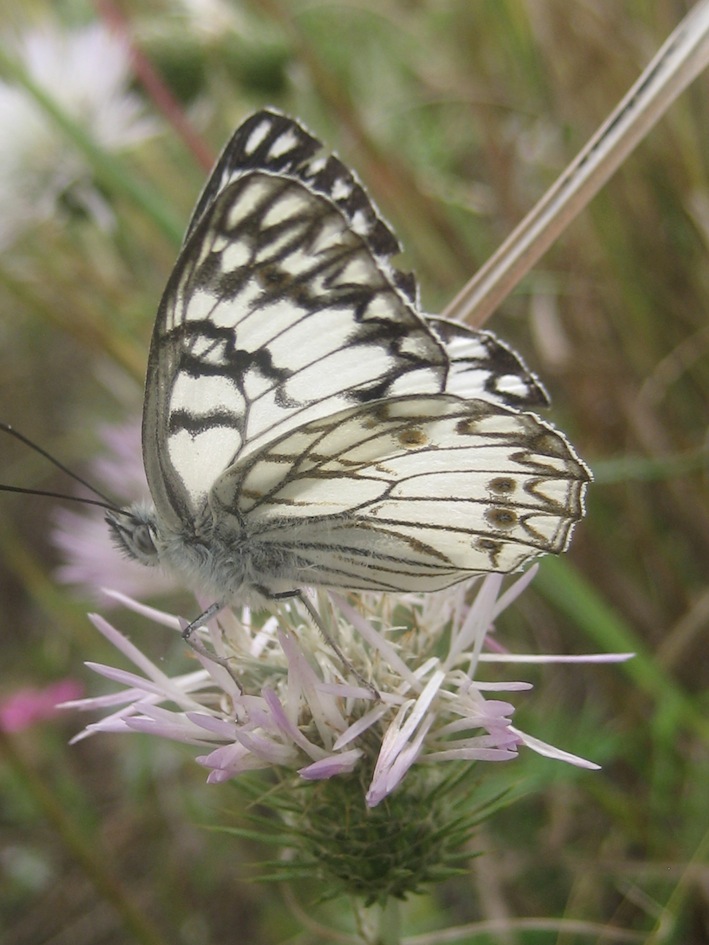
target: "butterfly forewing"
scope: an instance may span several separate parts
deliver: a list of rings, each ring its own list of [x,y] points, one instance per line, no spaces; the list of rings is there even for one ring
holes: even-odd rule
[[[296,181],[254,171],[228,183],[210,203],[184,248],[162,301],[151,346],[144,416],[145,468],[160,511],[159,495],[179,516],[184,506],[197,508],[224,467],[285,431],[348,406],[414,390],[433,392],[443,389],[448,364],[444,348],[393,281],[389,270],[333,203]]]
[[[449,363],[445,391],[469,399],[481,399],[516,408],[535,408],[549,406],[549,398],[542,385],[515,352],[489,332],[471,329],[464,325],[436,317],[426,316],[427,324],[445,348]]]
[[[288,591],[308,583],[349,588],[391,590],[435,590],[482,570],[512,571],[539,553],[562,551],[583,509],[583,492],[590,475],[561,434],[526,410],[548,403],[543,387],[515,353],[491,334],[419,313],[415,280],[391,264],[400,246],[352,173],[337,158],[320,154],[321,144],[288,117],[262,111],[242,124],[226,147],[194,211],[180,255],[161,302],[151,344],[143,421],[143,457],[156,508],[157,530],[178,538],[165,538],[174,565],[180,567],[180,541],[206,549],[205,572],[226,595]]]

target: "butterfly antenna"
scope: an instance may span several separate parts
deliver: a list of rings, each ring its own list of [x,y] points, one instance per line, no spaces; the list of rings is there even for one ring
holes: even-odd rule
[[[47,490],[43,490],[14,486],[0,483],[0,491],[11,492],[19,494],[56,498],[64,501],[77,502],[84,505],[91,505],[106,509],[117,513],[123,511],[115,505],[100,500],[85,498]]]
[[[71,470],[32,440],[20,433],[7,423],[0,421],[0,431],[5,432],[12,436],[45,458],[57,468],[96,495],[101,501],[62,494],[49,491],[37,490],[21,487],[1,485],[2,490],[12,492],[57,498],[69,501],[75,501],[98,506],[114,511],[118,511],[115,504],[105,495],[80,476]]]

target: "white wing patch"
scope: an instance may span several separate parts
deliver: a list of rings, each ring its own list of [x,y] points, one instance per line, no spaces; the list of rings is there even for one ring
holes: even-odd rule
[[[271,122],[265,118],[256,124],[247,136],[243,146],[245,154],[252,155],[263,142],[271,130]]]
[[[279,136],[271,145],[267,154],[271,160],[275,160],[292,151],[297,147],[299,139],[292,129],[288,129]]]

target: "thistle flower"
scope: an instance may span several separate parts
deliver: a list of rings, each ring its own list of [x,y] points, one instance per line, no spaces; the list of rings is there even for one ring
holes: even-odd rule
[[[482,813],[471,798],[471,762],[512,761],[524,748],[585,768],[597,765],[542,742],[514,726],[512,698],[531,688],[527,682],[492,678],[483,669],[497,663],[497,676],[508,662],[549,661],[555,658],[511,656],[492,636],[495,619],[530,583],[534,567],[502,593],[503,575],[492,574],[436,594],[360,595],[352,599],[323,591],[317,594],[318,627],[298,599],[282,603],[263,621],[246,609],[226,609],[193,635],[195,667],[175,675],[168,674],[101,616],[91,617],[98,630],[133,664],[132,670],[90,663],[89,667],[120,686],[113,694],[73,701],[66,705],[108,714],[85,728],[75,740],[100,732],[141,732],[192,745],[209,784],[250,783],[244,776],[259,770],[267,776],[269,802],[280,816],[278,841],[297,852],[278,875],[320,877],[330,893],[344,892],[380,902],[409,894],[458,870],[469,835]],[[108,598],[181,635],[186,622],[136,601],[134,595],[156,592],[158,571],[118,558],[104,523],[92,513],[62,512],[54,538],[67,559],[58,576],[71,583],[122,586]],[[148,497],[136,423],[101,431],[108,453],[91,467],[90,477],[123,503]]]
[[[34,82],[50,92],[57,103],[69,116],[85,127],[100,146],[108,150],[121,150],[133,147],[155,132],[155,122],[146,116],[139,98],[128,90],[130,75],[129,53],[124,44],[99,22],[70,32],[49,23],[4,41],[7,52],[14,54]],[[91,171],[82,155],[72,148],[25,89],[6,82],[0,82],[0,246],[7,246],[29,227],[52,218],[68,206],[76,207],[104,228],[110,227],[113,219],[110,208],[93,184]]]
[[[418,803],[428,807],[428,829],[438,838],[452,815],[450,802],[431,805],[430,796],[446,779],[443,762],[509,761],[524,747],[582,767],[597,768],[595,764],[540,742],[513,726],[510,696],[530,688],[527,682],[485,681],[478,672],[483,664],[505,664],[510,657],[486,645],[494,620],[531,580],[533,568],[501,595],[502,575],[492,574],[480,579],[471,604],[470,585],[431,595],[361,595],[355,604],[334,593],[318,592],[319,619],[350,665],[346,666],[322,633],[302,613],[298,601],[283,604],[259,626],[249,611],[226,610],[198,632],[196,659],[202,667],[170,677],[101,616],[91,616],[96,628],[136,667],[131,671],[91,662],[89,667],[122,687],[113,694],[68,703],[84,710],[111,710],[105,718],[87,726],[77,739],[99,732],[143,732],[196,746],[198,763],[208,770],[208,784],[219,784],[258,769],[268,769],[304,805],[297,817],[298,843],[312,842],[311,862],[331,862],[322,845],[332,842],[334,826],[323,828],[323,812],[348,807],[348,829],[370,836],[372,809],[384,806],[387,835]],[[358,868],[347,857],[347,868],[336,876],[345,890],[370,896],[403,895],[432,879],[431,868],[444,869],[461,853],[458,833],[454,849],[439,851],[438,860],[411,854],[410,843],[401,846],[401,862],[370,888],[363,874],[368,854]],[[185,622],[116,594],[115,598],[144,617],[180,632]],[[321,782],[320,791],[304,792],[306,782]],[[373,689],[353,677],[352,670],[371,682]],[[399,861],[389,849],[390,864]],[[406,880],[399,868],[406,861]]]

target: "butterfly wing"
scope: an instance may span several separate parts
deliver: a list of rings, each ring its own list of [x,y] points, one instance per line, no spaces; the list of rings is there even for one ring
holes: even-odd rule
[[[472,329],[460,323],[433,316],[425,316],[427,325],[445,349],[449,364],[444,391],[469,399],[483,399],[505,406],[521,409],[545,407],[549,405],[549,398],[542,384],[512,349],[490,332]]]
[[[583,515],[583,494],[590,474],[561,434],[532,414],[517,412],[488,401],[466,401],[450,394],[394,397],[385,403],[357,406],[298,428],[225,473],[213,488],[213,499],[227,514],[236,511],[247,524],[250,543],[264,573],[277,571],[276,562],[286,562],[291,584],[310,583],[357,589],[396,591],[428,591],[445,587],[477,572],[515,570],[539,554],[564,550],[574,525]]]
[[[172,522],[188,520],[203,503],[216,477],[238,458],[292,428],[351,405],[418,388],[437,390],[443,386],[448,363],[442,346],[426,326],[407,293],[412,284],[390,267],[387,256],[400,248],[392,234],[375,213],[360,186],[338,160],[313,158],[318,143],[289,118],[262,112],[238,128],[198,204],[184,246],[160,304],[151,346],[144,408],[143,443],[146,471],[159,516]]]
[[[273,112],[260,112],[244,122],[228,143],[195,208],[180,255],[161,301],[151,344],[143,416],[143,454],[148,481],[160,520],[175,528],[196,518],[220,473],[288,431],[351,406],[408,393],[438,393],[449,383],[456,392],[529,407],[539,402],[539,386],[520,360],[492,336],[436,319],[426,321],[417,310],[414,277],[398,272],[389,259],[401,248],[351,172],[335,157],[320,156],[320,143],[292,120]]]

